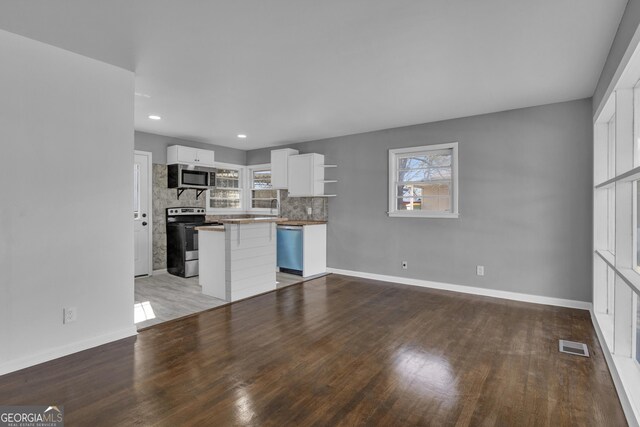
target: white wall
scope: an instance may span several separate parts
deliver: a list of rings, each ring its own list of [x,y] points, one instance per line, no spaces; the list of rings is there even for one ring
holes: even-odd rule
[[[128,71],[0,30],[0,244],[0,374],[107,342],[135,334],[133,319],[133,232],[132,217],[133,109],[134,75]],[[63,324],[63,307],[78,307],[77,323]]]

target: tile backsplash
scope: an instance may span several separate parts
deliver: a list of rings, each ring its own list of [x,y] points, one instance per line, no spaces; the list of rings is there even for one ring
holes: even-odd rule
[[[294,220],[305,220],[328,221],[328,201],[326,197],[288,197],[288,190],[280,190],[280,216],[283,217]],[[307,212],[308,207],[312,207],[312,213],[310,216]]]

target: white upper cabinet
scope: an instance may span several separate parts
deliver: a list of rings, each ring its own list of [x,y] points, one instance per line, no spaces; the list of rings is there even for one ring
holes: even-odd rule
[[[274,189],[286,189],[289,187],[288,180],[288,161],[290,156],[299,154],[299,151],[294,149],[286,148],[287,149],[271,150],[271,184]]]
[[[324,155],[313,153],[308,154],[294,155],[288,157],[288,165],[289,197],[305,197],[324,196]]]
[[[203,166],[211,167],[215,167],[214,151],[210,150],[197,149],[196,154],[197,164]]]
[[[195,148],[177,145],[167,147],[167,164],[187,164],[208,167],[215,167],[214,151]]]

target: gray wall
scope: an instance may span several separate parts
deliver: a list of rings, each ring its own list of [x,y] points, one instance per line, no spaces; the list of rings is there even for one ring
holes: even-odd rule
[[[593,96],[593,111],[595,112],[600,104],[613,77],[632,39],[633,38],[640,23],[640,0],[629,0],[626,7],[603,69]]]
[[[316,152],[326,155],[326,163],[335,163],[339,168],[327,170],[327,179],[336,178],[337,197],[329,199],[328,266],[337,268],[585,301],[591,301],[592,141],[591,99],[575,101],[303,143],[293,145],[302,152]],[[460,181],[460,219],[431,219],[391,218],[387,216],[388,149],[448,142],[459,141]],[[247,164],[268,163],[270,148],[247,152]],[[475,275],[475,265],[485,265],[485,277]],[[401,270],[401,260],[408,260],[409,270]]]
[[[218,162],[230,163],[240,165],[246,165],[246,151],[233,148],[203,143],[143,132],[135,131],[135,149],[138,150],[152,152],[153,163],[158,164],[166,164],[166,148],[171,145],[181,145],[215,151],[215,160]]]

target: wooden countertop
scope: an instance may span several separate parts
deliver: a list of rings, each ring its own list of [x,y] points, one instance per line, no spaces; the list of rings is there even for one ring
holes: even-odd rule
[[[276,217],[271,218],[265,217],[261,217],[259,218],[242,218],[218,219],[218,221],[224,224],[242,224],[265,223],[275,222],[279,225],[298,226],[318,225],[327,224],[327,221],[307,220],[290,220],[286,218]],[[215,226],[204,226],[196,227],[196,230],[203,231],[224,232],[225,230],[224,225],[219,225]]]
[[[219,225],[215,226],[201,226],[194,228],[198,231],[205,231],[220,232],[224,232],[225,230],[224,226],[222,225]]]
[[[220,219],[216,220],[224,224],[243,224],[264,223],[269,223],[281,221],[287,221],[287,218],[277,217],[259,217],[255,218],[240,218]]]
[[[318,225],[327,224],[327,221],[309,220],[282,220],[277,222],[278,225],[298,226],[313,225]]]

